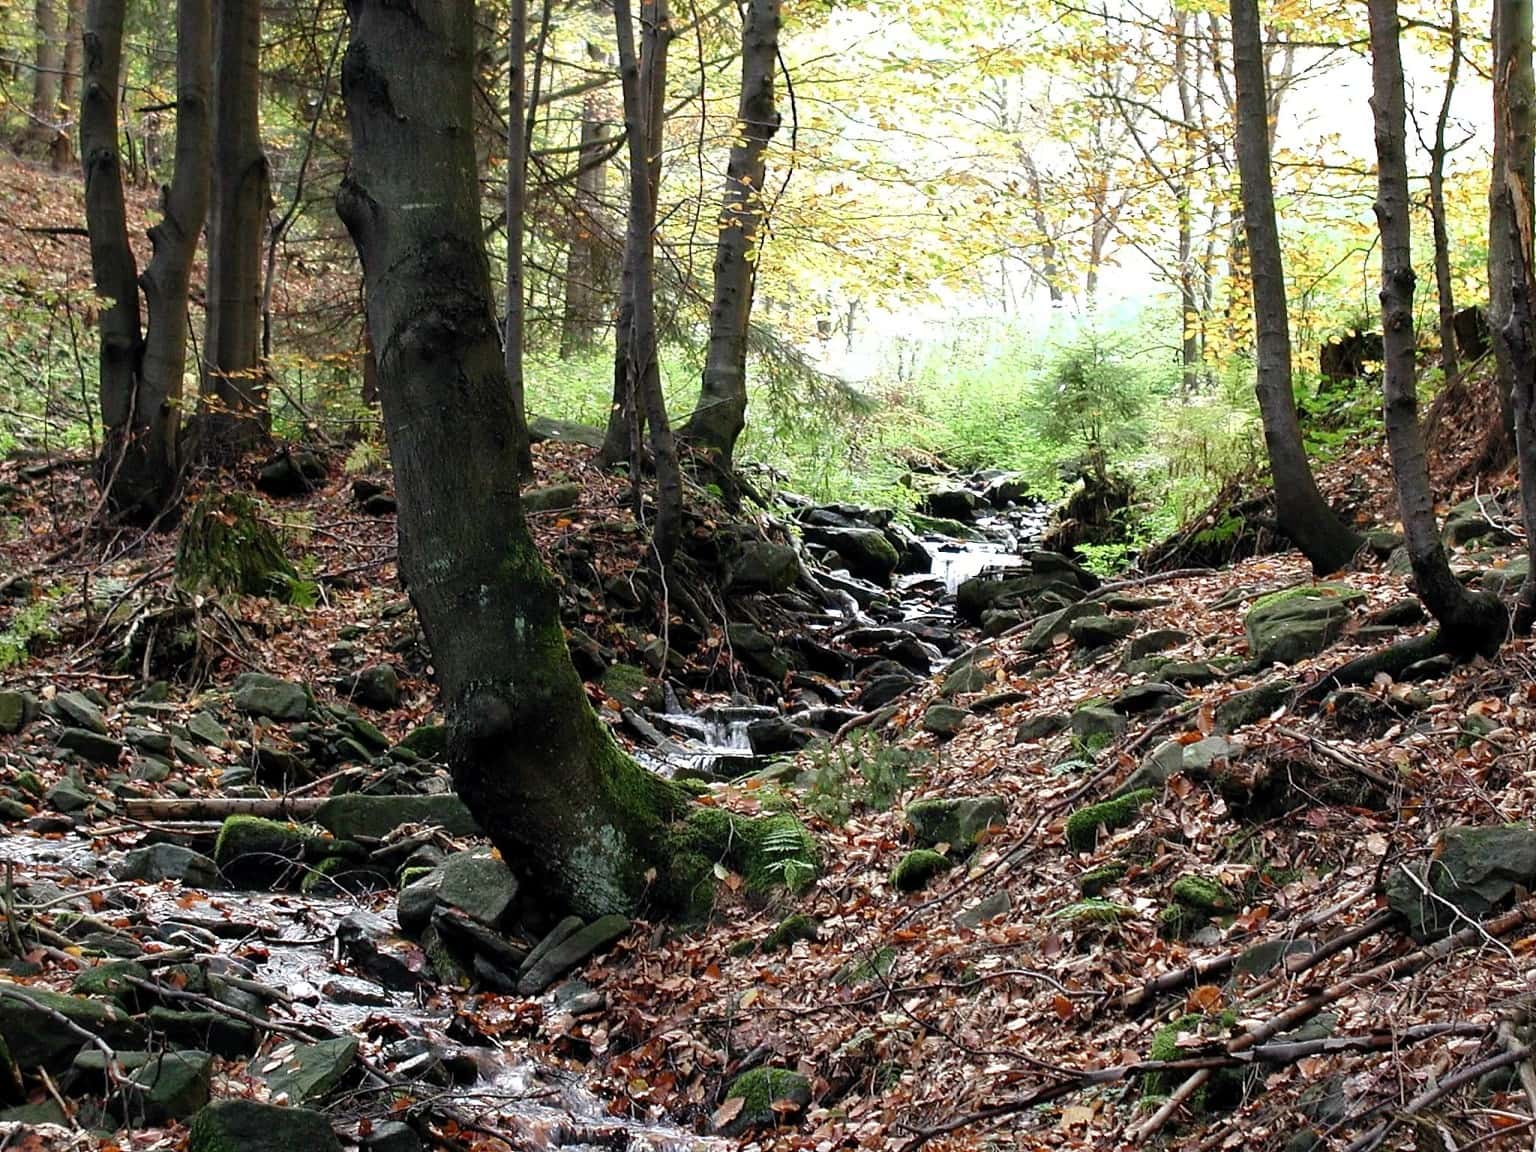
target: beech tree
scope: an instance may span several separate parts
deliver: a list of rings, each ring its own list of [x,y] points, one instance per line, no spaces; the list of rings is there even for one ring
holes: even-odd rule
[[[33,15],[34,49],[32,65],[32,89],[27,124],[13,145],[18,152],[42,153],[51,150],[58,133],[56,122],[59,110],[61,65],[63,56],[56,0],[36,0]]]
[[[215,29],[212,208],[208,226],[208,285],[202,405],[198,423],[199,451],[206,456],[229,459],[265,442],[271,431],[260,345],[261,248],[270,201],[270,177],[259,124],[261,0],[218,0]]]
[[[602,209],[607,183],[607,157],[611,147],[602,91],[594,89],[583,97],[570,236],[568,240],[559,353],[563,360],[593,348],[603,311],[602,294],[609,287],[612,265],[604,233],[607,229]],[[601,44],[589,41],[586,46],[587,61],[599,67],[607,58]]]
[[[1320,575],[1347,566],[1364,541],[1343,523],[1327,503],[1318,488],[1305,453],[1294,398],[1286,290],[1272,184],[1269,104],[1257,0],[1231,0],[1232,66],[1236,91],[1236,138],[1256,333],[1257,373],[1256,391],[1273,481],[1278,524]]]
[[[765,151],[780,122],[774,103],[774,77],[778,64],[780,0],[749,0],[745,7],[742,40],[742,76],[735,133],[730,154],[719,220],[708,345],[699,400],[684,435],[712,454],[719,474],[730,477],[735,444],[745,425],[747,402],[746,369],[748,331],[755,279],[756,249],[765,211]]]
[[[1467,590],[1451,570],[1437,524],[1417,408],[1414,333],[1412,309],[1416,278],[1411,259],[1411,230],[1404,87],[1396,0],[1371,0],[1368,5],[1373,86],[1372,105],[1378,166],[1378,190],[1375,209],[1381,236],[1384,420],[1406,546],[1419,596],[1440,625],[1440,646],[1459,657],[1495,653],[1505,637],[1509,618],[1496,596]]]
[[[523,352],[526,310],[523,268],[523,255],[526,208],[527,163],[533,131],[535,109],[529,107],[525,121],[526,88],[527,0],[511,0],[508,42],[509,66],[507,138],[507,179],[505,201],[507,247],[505,286],[506,292],[506,314],[503,338],[505,366],[513,402],[514,434],[512,449],[520,474],[527,479],[534,474],[526,415]]]
[[[352,142],[351,165],[338,194],[338,208],[364,265],[367,313],[399,506],[399,566],[430,646],[448,729],[449,758],[456,787],[540,908],[590,917],[653,905],[701,911],[710,894],[716,863],[746,871],[749,882],[768,883],[767,856],[807,863],[812,849],[801,828],[783,816],[751,822],[694,805],[683,789],[642,769],[620,750],[590,706],[565,644],[555,587],[528,530],[518,492],[518,469],[512,450],[516,428],[481,230],[473,139],[473,7],[458,0],[354,0],[342,81]]]
[[[176,144],[172,183],[162,192],[163,218],[149,233],[153,254],[140,279],[128,233],[119,149],[118,94],[120,90],[124,0],[91,0],[85,21],[83,97],[80,124],[86,215],[96,293],[110,302],[100,315],[99,389],[105,440],[95,473],[111,508],[125,517],[144,522],[156,521],[173,502],[180,474],[181,401],[186,361],[190,273],[209,198],[210,0],[180,0],[177,10]],[[148,312],[147,330],[141,329],[139,299],[141,286]]]

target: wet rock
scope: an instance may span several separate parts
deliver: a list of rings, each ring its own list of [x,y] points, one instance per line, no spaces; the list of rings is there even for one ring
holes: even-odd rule
[[[518,889],[517,882],[505,863],[489,849],[477,849],[452,855],[425,876],[401,891],[397,905],[397,915],[403,930],[418,935],[430,921],[433,911],[441,905],[457,909],[476,921],[493,929],[504,928],[510,921]]]
[[[932,571],[932,555],[920,539],[899,523],[892,523],[883,529],[888,540],[896,550],[900,558],[896,572],[902,574],[925,574]]]
[[[186,1152],[341,1152],[341,1146],[325,1114],[302,1108],[277,1106],[239,1098],[214,1101],[197,1113],[191,1122]]]
[[[892,703],[905,694],[918,682],[909,674],[902,673],[877,676],[866,683],[859,697],[859,702],[865,711],[874,711]]]
[[[0,980],[0,1052],[8,1053],[11,1064],[24,1072],[40,1068],[56,1074],[69,1067],[84,1041],[75,1027],[96,1035],[113,1048],[141,1048],[146,1035],[140,1025],[115,1005],[101,1000],[61,994],[33,986],[24,987]],[[60,1017],[75,1026],[67,1027]]]
[[[798,580],[799,560],[793,548],[767,541],[749,541],[744,544],[731,569],[730,587],[737,591],[777,593],[787,592]]]
[[[421,952],[403,952],[393,948],[389,924],[374,913],[355,912],[342,919],[336,930],[336,940],[341,950],[364,977],[394,991],[413,991],[425,981],[420,969]]]
[[[208,856],[178,844],[158,843],[130,851],[113,870],[114,877],[124,880],[137,880],[151,882],[174,880],[193,887],[216,888],[221,886],[222,880],[218,865]]]
[[[591,956],[625,936],[631,928],[629,920],[622,916],[608,915],[570,933],[536,957],[532,954],[518,981],[519,993],[526,996],[540,994],[558,979],[584,962]]]
[[[102,736],[108,735],[108,727],[99,707],[81,692],[70,691],[55,696],[48,706],[48,711],[65,726],[84,730]]]
[[[807,525],[803,530],[808,542],[837,551],[851,575],[887,587],[891,576],[900,564],[901,556],[879,528],[832,528]]]
[[[266,1073],[266,1083],[273,1099],[291,1105],[318,1102],[331,1095],[355,1064],[358,1048],[357,1040],[349,1035],[307,1044],[296,1044],[280,1065]]]
[[[525,513],[529,515],[569,510],[576,507],[580,502],[582,491],[580,485],[573,483],[567,483],[525,490],[521,493],[521,500]]]
[[[205,1050],[228,1059],[239,1059],[255,1052],[261,1039],[253,1025],[220,1012],[196,1010],[186,1011],[155,1005],[148,1010],[147,1019],[150,1029],[178,1048]]]
[[[1021,476],[1015,473],[1006,473],[988,480],[983,491],[986,501],[995,508],[1004,509],[1011,505],[1023,503],[1028,499],[1031,490],[1028,482]]]
[[[790,1113],[801,1111],[811,1102],[811,1086],[808,1078],[796,1072],[773,1068],[757,1068],[738,1076],[726,1091],[726,1106],[717,1114],[730,1117],[719,1122],[718,1130],[721,1135],[733,1137],[758,1126],[777,1126],[783,1114],[774,1105],[791,1104]],[[731,1105],[731,1101],[741,1100],[739,1109]]]
[[[196,1049],[157,1053],[131,1073],[123,1087],[128,1109],[127,1122],[160,1124],[190,1118],[209,1102],[212,1070],[212,1055]]]
[[[786,654],[776,645],[771,637],[753,625],[742,623],[730,623],[727,629],[727,637],[734,655],[744,666],[777,684],[782,682],[791,670],[791,664]]]
[[[1478,921],[1512,900],[1518,890],[1526,891],[1536,888],[1536,831],[1523,823],[1488,827],[1461,826],[1445,829],[1428,865],[1400,865],[1386,880],[1387,905],[1404,917],[1415,940],[1433,940],[1470,921]]]
[[[922,728],[926,732],[943,737],[952,737],[975,719],[969,710],[945,703],[934,703],[927,708],[922,718]]]
[[[1021,650],[1031,653],[1041,653],[1052,647],[1059,636],[1070,636],[1069,628],[1074,622],[1091,617],[1104,615],[1102,606],[1096,603],[1075,603],[1041,617],[1024,634],[1020,643]]]
[[[1319,654],[1337,639],[1350,615],[1353,604],[1363,598],[1363,594],[1347,585],[1334,583],[1288,589],[1260,598],[1247,613],[1244,623],[1250,654],[1259,666],[1275,663],[1293,664]]]
[[[16,690],[0,690],[0,734],[13,734],[22,730],[36,715],[37,707],[35,698],[28,692]]]
[[[933,798],[914,801],[905,808],[903,815],[917,843],[927,848],[946,843],[963,852],[968,851],[979,843],[989,828],[1006,823],[1008,809],[1006,799],[1000,796],[974,796],[968,797]]]
[[[425,1147],[420,1138],[410,1126],[400,1121],[386,1120],[374,1122],[368,1133],[359,1137],[358,1143],[361,1152],[424,1152]]]
[[[606,994],[578,980],[570,980],[556,987],[553,994],[556,1008],[573,1016],[589,1015],[603,1011],[607,1006]]]
[[[295,825],[257,817],[237,815],[228,817],[223,823],[215,845],[214,859],[225,879],[236,885],[265,886],[296,873],[299,862],[319,854],[314,849],[318,838],[312,830]]]
[[[1296,690],[1296,685],[1289,680],[1273,680],[1233,694],[1219,704],[1214,711],[1214,719],[1218,732],[1229,733],[1265,718],[1289,704]]]
[[[947,488],[930,491],[923,499],[921,507],[925,515],[964,522],[973,519],[982,502],[982,497],[964,488]]]
[[[328,798],[315,813],[315,822],[342,840],[362,839],[383,840],[397,828],[409,824],[427,824],[440,826],[451,836],[476,835],[480,831],[468,809],[455,794],[446,793],[435,795],[380,795],[346,794]]]
[[[1137,630],[1137,622],[1131,617],[1090,616],[1073,619],[1067,626],[1068,634],[1079,648],[1093,650],[1111,646],[1128,637]]]
[[[356,704],[375,710],[392,710],[400,705],[401,691],[398,675],[393,665],[385,663],[368,667],[343,680],[339,686],[341,693]]]
[[[244,714],[264,717],[280,721],[300,721],[305,718],[309,705],[309,694],[305,685],[265,674],[251,672],[240,675],[235,681],[232,705],[238,711]]]
[[[748,740],[755,755],[774,755],[795,752],[809,745],[816,737],[814,733],[799,726],[787,718],[775,716],[751,720],[747,725]]]

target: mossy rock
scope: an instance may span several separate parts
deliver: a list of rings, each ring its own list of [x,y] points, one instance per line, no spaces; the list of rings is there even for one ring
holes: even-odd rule
[[[196,502],[184,522],[178,542],[174,566],[175,583],[188,590],[207,590],[286,599],[299,574],[284,554],[280,539],[264,520],[262,508],[256,501],[239,493],[212,491]]]
[[[989,828],[1005,823],[1008,803],[1002,796],[976,796],[972,797],[934,798],[913,801],[903,812],[918,845],[931,848],[945,843],[966,852],[979,843]]]
[[[901,893],[913,893],[926,887],[934,877],[951,868],[954,864],[948,857],[929,849],[918,849],[905,854],[893,869],[890,878],[891,886]]]
[[[296,864],[305,860],[320,859],[327,855],[330,841],[311,828],[254,816],[236,815],[225,818],[215,844],[214,858],[225,878],[234,884],[267,886],[279,880],[297,878]]]
[[[1047,918],[1065,923],[1073,927],[1100,926],[1112,926],[1135,918],[1137,914],[1134,908],[1099,898],[1086,898],[1050,913]]]
[[[1238,898],[1218,882],[1202,876],[1186,875],[1175,881],[1171,889],[1171,897],[1181,905],[1212,915],[1228,914],[1237,910]]]
[[[608,665],[601,678],[600,686],[605,694],[619,702],[624,707],[634,709],[648,708],[657,709],[664,706],[663,694],[659,683],[638,666],[621,663]]]
[[[794,943],[801,941],[816,942],[821,923],[812,916],[801,914],[792,914],[781,921],[759,946],[761,951],[769,952],[792,947]]]
[[[95,996],[113,999],[131,1011],[138,1005],[140,990],[130,983],[130,979],[149,981],[149,972],[142,964],[128,960],[110,960],[100,962],[79,972],[71,986],[71,991],[78,996]]]
[[[212,1102],[197,1113],[190,1126],[186,1152],[341,1152],[341,1145],[324,1114],[303,1108],[278,1106],[245,1099],[225,1099]]]
[[[1216,706],[1213,715],[1217,733],[1230,733],[1264,718],[1289,703],[1298,688],[1292,681],[1282,679],[1267,682],[1233,694]]]
[[[1213,1018],[1194,1013],[1183,1014],[1164,1026],[1155,1033],[1147,1054],[1148,1061],[1171,1062],[1191,1057],[1196,1050],[1179,1046],[1179,1034],[1197,1033],[1209,1037],[1212,1044],[1216,1043],[1236,1025],[1237,1015],[1229,1010]],[[1229,1068],[1214,1071],[1208,1082],[1193,1095],[1187,1104],[1191,1112],[1200,1116],[1212,1110],[1233,1108],[1242,1098],[1243,1074]],[[1174,1090],[1190,1073],[1177,1071],[1148,1073],[1143,1081],[1144,1092],[1150,1096],[1163,1096]]]
[[[1068,846],[1074,851],[1091,851],[1097,843],[1100,828],[1112,832],[1133,822],[1142,808],[1156,799],[1158,795],[1155,789],[1147,788],[1128,793],[1123,796],[1075,810],[1067,819],[1065,830]]]
[[[20,986],[0,980],[0,1045],[8,1055],[8,1063],[26,1072],[40,1067],[53,1074],[67,1069],[84,1042],[78,1032],[60,1022],[60,1017],[101,1038],[114,1048],[141,1048],[145,1037],[143,1027],[112,1002],[77,996],[64,995],[34,986]]]
[[[1130,869],[1126,864],[1117,862],[1102,865],[1082,874],[1078,878],[1079,893],[1088,898],[1099,897],[1104,890],[1124,877]]]
[[[447,758],[447,733],[446,726],[440,723],[430,723],[417,726],[401,739],[398,746],[423,759],[442,762]]]
[[[669,890],[661,893],[664,905],[681,910],[687,918],[702,919],[712,908],[717,864],[742,876],[747,894],[762,897],[779,886],[797,894],[809,888],[819,871],[819,851],[813,837],[790,812],[754,818],[740,816],[718,808],[698,806],[668,830],[668,846],[672,865],[665,876]]]
[[[1323,583],[1276,591],[1257,600],[1244,618],[1244,626],[1251,656],[1261,666],[1276,663],[1293,664],[1319,654],[1337,639],[1350,615],[1353,604],[1365,598],[1363,593],[1343,583]]]
[[[1168,940],[1187,940],[1211,922],[1211,916],[1203,910],[1186,904],[1175,902],[1164,908],[1158,916],[1158,934]]]
[[[773,1106],[787,1101],[795,1106],[790,1111],[801,1111],[811,1102],[811,1084],[806,1076],[789,1070],[773,1068],[757,1068],[737,1076],[726,1091],[725,1101],[739,1100],[743,1103],[731,1119],[719,1127],[721,1135],[736,1136],[754,1127],[775,1125],[781,1115]]]

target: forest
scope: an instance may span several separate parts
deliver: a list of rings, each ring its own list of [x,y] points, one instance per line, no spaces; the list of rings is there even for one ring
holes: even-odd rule
[[[0,0],[0,1152],[460,1152],[1053,1148],[1444,1150],[1536,1148],[1536,171],[1532,0],[1029,0],[921,5],[791,0]]]

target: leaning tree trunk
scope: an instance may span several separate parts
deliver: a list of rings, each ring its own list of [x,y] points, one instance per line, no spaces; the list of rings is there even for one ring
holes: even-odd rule
[[[55,0],[35,0],[33,25],[36,40],[33,61],[33,83],[28,122],[16,142],[17,151],[40,155],[50,152],[59,133],[58,129],[62,48]]]
[[[1406,117],[1396,0],[1371,0],[1368,6],[1373,80],[1372,104],[1378,165],[1378,192],[1375,209],[1381,233],[1384,418],[1407,549],[1420,598],[1440,624],[1441,646],[1459,657],[1496,652],[1506,635],[1508,618],[1497,598],[1484,593],[1469,593],[1451,571],[1436,519],[1417,409],[1412,308],[1416,279],[1411,260],[1411,228],[1406,146]]]
[[[1318,574],[1334,571],[1350,563],[1363,541],[1338,518],[1320,493],[1305,453],[1294,400],[1288,315],[1283,267],[1273,196],[1266,81],[1257,0],[1231,0],[1232,65],[1236,88],[1236,138],[1257,343],[1257,396],[1274,484],[1276,510],[1280,528],[1304,554]]]
[[[758,236],[765,215],[765,152],[780,120],[775,108],[773,80],[777,65],[780,0],[748,0],[742,35],[742,78],[737,117],[719,218],[709,339],[699,401],[684,435],[711,454],[720,475],[730,481],[735,444],[745,425],[747,338],[755,277]]]
[[[529,107],[525,121],[526,87],[527,0],[510,0],[509,69],[507,136],[508,163],[505,205],[507,247],[505,284],[506,294],[506,314],[503,346],[515,426],[511,450],[521,477],[531,479],[534,472],[526,415],[523,358],[525,323],[524,262],[523,257],[528,157],[531,146],[535,109]]]
[[[361,257],[386,430],[399,500],[400,567],[430,645],[449,730],[449,756],[457,788],[541,910],[590,916],[633,911],[646,902],[697,907],[700,892],[707,898],[713,863],[738,861],[759,827],[692,809],[683,790],[646,772],[622,754],[590,707],[565,645],[555,587],[534,546],[523,515],[511,445],[516,426],[498,334],[488,261],[483,250],[473,144],[473,6],[458,0],[352,0],[350,42],[341,77],[353,144],[351,167],[338,195],[338,208]]]
[[[270,198],[268,163],[262,146],[259,121],[261,0],[219,0],[215,32],[212,210],[208,227],[207,315],[201,412],[198,423],[198,451],[205,457],[228,460],[266,442],[271,430],[260,344],[261,250]]]

